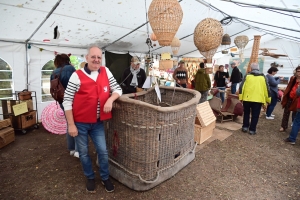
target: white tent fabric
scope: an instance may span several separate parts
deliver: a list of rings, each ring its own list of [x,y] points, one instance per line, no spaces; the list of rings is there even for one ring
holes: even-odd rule
[[[54,58],[54,52],[67,53],[78,56],[85,55],[87,46],[96,43],[106,51],[123,52],[128,52],[139,55],[147,53],[149,49],[146,43],[148,33],[152,34],[152,29],[146,18],[146,13],[152,0],[93,0],[85,1],[59,0],[55,1],[35,0],[0,0],[0,17],[1,21],[0,42],[0,57],[12,67],[13,72],[14,90],[19,91],[27,87],[37,92],[38,100],[38,109],[42,110],[49,102],[41,102],[41,69],[45,63]],[[230,34],[232,43],[229,47],[235,47],[233,40],[237,35],[247,35],[250,40],[245,49],[244,56],[250,58],[253,42],[253,35],[262,35],[260,46],[264,48],[277,48],[273,53],[289,54],[288,58],[283,57],[278,59],[265,56],[264,73],[269,68],[270,64],[275,61],[285,66],[280,70],[278,75],[290,76],[292,70],[299,64],[300,48],[300,39],[299,35],[300,29],[300,0],[239,0],[240,4],[233,1],[207,0],[179,0],[183,13],[183,20],[176,35],[181,41],[181,45],[177,59],[181,57],[203,57],[196,48],[193,41],[193,33],[196,26],[201,20],[208,17],[220,20],[229,16],[233,17],[231,24],[223,25],[224,33]],[[217,64],[226,64],[232,56],[220,54],[224,47],[220,45],[214,57]],[[157,46],[150,50],[155,54],[171,51],[170,47],[160,47],[156,41]],[[273,10],[254,7],[242,3],[282,8],[282,10]],[[54,26],[58,26],[61,40],[53,42]],[[26,42],[31,43],[31,49],[27,49]],[[52,42],[48,43],[42,41],[49,38]],[[28,70],[26,62],[26,56],[28,56]],[[29,75],[27,80],[27,69]]]

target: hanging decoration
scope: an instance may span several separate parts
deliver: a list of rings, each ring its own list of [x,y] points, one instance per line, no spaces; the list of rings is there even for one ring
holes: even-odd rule
[[[41,53],[44,49],[43,48],[39,48],[39,49]]]
[[[231,44],[231,39],[229,35],[228,34],[224,34],[222,38],[221,46],[222,45],[224,45],[225,47],[223,51],[222,49],[222,54],[227,54],[228,52],[228,50],[226,50],[226,46],[228,46]]]
[[[180,47],[181,45],[180,40],[176,37],[174,37],[171,44],[171,48],[174,55],[177,55]]]
[[[181,7],[177,0],[153,0],[150,5],[148,10],[149,22],[155,35],[156,35],[158,42],[160,46],[170,46],[172,40],[177,32],[182,20],[183,14]]]
[[[155,34],[153,32],[150,36],[150,39],[153,41],[157,41],[157,38]]]
[[[29,49],[31,49],[31,44],[28,44],[27,47]]]
[[[54,50],[54,55],[57,55],[59,53],[55,51]]]
[[[243,60],[244,60],[244,49],[247,44],[249,40],[247,36],[245,35],[240,35],[242,36],[237,36],[234,40],[235,45],[238,47],[239,51],[239,58]]]
[[[196,27],[194,31],[194,43],[195,45],[198,49],[201,54],[206,58],[208,63],[212,63],[212,58],[215,53],[217,49],[220,45],[222,40],[223,30],[221,23],[217,20],[210,18],[206,18],[200,22]]]

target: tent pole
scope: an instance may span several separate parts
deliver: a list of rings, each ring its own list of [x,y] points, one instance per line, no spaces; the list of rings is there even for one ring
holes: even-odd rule
[[[62,0],[58,0],[57,2],[51,10],[46,17],[42,22],[30,36],[25,42],[25,46],[26,58],[26,80],[27,78],[26,88],[28,91],[29,85],[29,71],[28,54],[28,43],[30,40],[34,35],[40,28],[50,16],[58,6],[59,4]]]
[[[272,25],[259,22],[248,20],[232,16],[232,18],[238,19],[241,20],[248,21],[253,23],[257,23],[263,25],[269,26],[273,27],[287,30],[296,32],[300,32],[300,30],[290,29],[291,28],[280,27]]]
[[[230,0],[220,0],[222,1],[238,4],[240,4],[252,6],[264,9],[268,9],[279,10],[283,11],[296,13],[300,13],[300,11],[299,10],[291,9],[282,8],[278,7],[268,6],[260,4],[253,4],[242,2]]]
[[[102,49],[102,50],[109,46],[110,46],[120,40],[134,32],[145,25],[149,23],[149,21],[146,21],[145,23],[139,26],[133,30],[123,36],[112,42],[100,48]],[[177,1],[180,3],[182,0]]]

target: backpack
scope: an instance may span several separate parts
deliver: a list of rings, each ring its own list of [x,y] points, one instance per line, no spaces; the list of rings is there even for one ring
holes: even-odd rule
[[[240,71],[240,81],[241,83],[243,79],[243,75]]]
[[[55,100],[61,104],[63,103],[65,89],[60,81],[60,77],[63,67],[62,67],[60,71],[59,75],[54,74],[54,70],[52,74],[54,77],[50,82],[50,91],[51,95]]]

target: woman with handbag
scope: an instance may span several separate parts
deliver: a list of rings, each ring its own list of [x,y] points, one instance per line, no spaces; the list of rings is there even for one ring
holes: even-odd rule
[[[229,77],[229,73],[228,72],[224,72],[224,67],[225,66],[221,65],[219,66],[219,70],[215,73],[214,80],[215,83],[214,83],[220,92],[216,95],[222,100],[222,104],[224,102],[225,98],[226,81]]]

